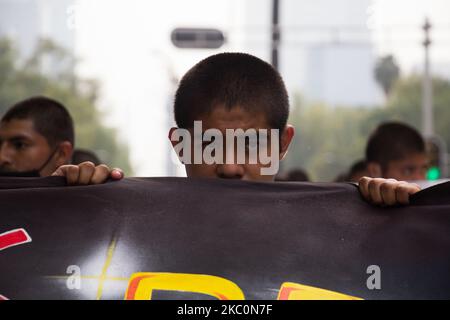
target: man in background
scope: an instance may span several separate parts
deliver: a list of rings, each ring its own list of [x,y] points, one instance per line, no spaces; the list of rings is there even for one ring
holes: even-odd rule
[[[0,120],[0,176],[23,177],[43,177],[53,175],[62,166],[69,164],[71,159],[75,142],[73,121],[67,109],[58,101],[42,96],[37,96],[19,102],[12,106]],[[88,161],[69,168],[62,167],[57,173],[63,172],[69,184],[84,184],[101,183],[111,176],[112,179],[124,175],[118,170],[112,171],[105,165],[96,166]]]

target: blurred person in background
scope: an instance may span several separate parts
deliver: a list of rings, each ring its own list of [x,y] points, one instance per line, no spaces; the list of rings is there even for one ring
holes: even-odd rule
[[[304,170],[300,168],[296,168],[296,169],[289,170],[287,173],[278,175],[277,176],[275,180],[278,181],[297,181],[302,182],[300,181],[306,182],[310,181],[309,177],[305,170]]]
[[[362,177],[370,175],[367,169],[367,164],[365,160],[359,160],[352,165],[348,173],[346,181],[354,182],[358,182]]]
[[[352,164],[352,165],[348,171],[339,174],[333,181],[336,182],[359,182],[360,179],[365,176],[369,176],[369,172],[367,170],[367,164],[365,160],[359,160]]]
[[[409,125],[399,122],[387,122],[378,126],[369,138],[366,149],[366,156],[368,176],[375,178],[379,177],[406,181],[421,180],[425,180],[428,167],[428,162],[425,141],[419,132]]]
[[[44,177],[52,175],[66,176],[68,184],[92,184],[101,183],[110,178],[121,178],[124,174],[119,170],[111,170],[105,165],[96,166],[90,162],[84,162],[77,166],[66,167],[71,160],[75,141],[73,120],[65,107],[58,101],[42,96],[36,96],[19,102],[12,106],[0,120],[0,176],[21,177]]]
[[[336,176],[333,181],[334,182],[344,182],[348,181],[348,172],[342,172]]]
[[[0,171],[2,175],[38,177],[51,175],[59,166],[69,163],[71,158],[74,144],[74,135],[73,120],[64,106],[57,101],[44,97],[33,97],[19,102],[10,108],[2,118],[0,122]]]

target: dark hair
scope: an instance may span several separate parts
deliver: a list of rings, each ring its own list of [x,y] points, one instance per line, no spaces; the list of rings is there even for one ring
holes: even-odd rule
[[[353,177],[356,175],[363,173],[367,170],[367,162],[363,159],[357,161],[352,164],[348,171],[340,173],[339,175],[335,177],[334,182],[341,182],[354,181]]]
[[[92,151],[84,149],[76,149],[73,151],[71,163],[75,165],[81,164],[83,162],[89,161],[96,165],[96,166],[101,164],[102,163],[98,156]]]
[[[68,141],[74,146],[74,134],[73,121],[68,111],[61,103],[49,98],[41,96],[36,96],[19,102],[12,106],[1,119],[1,122],[8,122],[14,119],[28,119],[32,120],[34,128],[38,133],[45,137],[49,145],[53,147],[58,143],[64,141]]]
[[[349,170],[349,176],[351,176],[355,174],[366,170],[367,168],[367,162],[364,160],[359,160],[352,164],[352,165]]]
[[[194,121],[209,113],[219,106],[223,106],[229,110],[238,106],[249,112],[256,113],[263,113],[269,126],[275,129],[284,129],[289,113],[289,98],[283,80],[277,71],[268,63],[251,55],[243,53],[221,53],[207,58],[199,62],[187,72],[181,80],[176,93],[174,105],[175,120],[179,128],[191,128]]]
[[[367,175],[367,162],[364,160],[359,160],[352,164],[352,165],[349,170],[348,174],[346,178],[346,181],[351,181],[355,180],[352,178],[356,175],[365,174]]]
[[[384,170],[389,162],[404,159],[413,154],[421,153],[425,153],[425,142],[419,132],[412,127],[406,124],[398,122],[387,122],[378,126],[376,130],[371,135],[368,141],[366,149],[366,158],[367,162],[378,162]]]
[[[309,180],[310,182],[309,177],[306,171],[300,168],[296,168],[289,171],[284,175],[280,175],[276,177],[276,181],[304,181],[308,182]]]

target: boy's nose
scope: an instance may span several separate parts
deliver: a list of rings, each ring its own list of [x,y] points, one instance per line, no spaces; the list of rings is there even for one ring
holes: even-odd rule
[[[245,171],[243,166],[238,164],[223,164],[217,166],[217,174],[219,178],[232,179],[242,179],[244,176]]]
[[[10,156],[8,155],[8,151],[6,147],[7,146],[0,146],[0,166],[2,166],[6,164],[10,164],[11,162]]]

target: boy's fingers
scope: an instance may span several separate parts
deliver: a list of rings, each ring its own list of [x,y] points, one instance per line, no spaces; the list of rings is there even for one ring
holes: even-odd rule
[[[386,179],[385,182],[381,183],[380,186],[380,192],[382,200],[382,204],[384,205],[391,206],[397,204],[396,193],[396,188],[398,184],[398,181],[394,179]]]
[[[397,187],[396,190],[396,198],[397,202],[404,205],[409,204],[409,199],[410,195],[411,195],[419,191],[420,191],[420,187],[414,184],[412,184],[405,182],[400,182]]]
[[[58,167],[56,171],[51,174],[51,176],[65,176],[64,171],[63,173],[62,167],[63,167],[65,166],[61,166],[59,167]]]
[[[364,177],[359,180],[359,189],[363,197],[370,202],[377,205],[389,206],[397,204],[409,204],[409,196],[421,190],[420,187],[416,184],[409,183],[404,181],[398,181],[394,179],[370,178]]]
[[[123,178],[124,176],[124,175],[123,171],[119,168],[116,168],[112,169],[112,170],[110,175],[113,180],[119,180]]]
[[[362,193],[363,198],[369,201],[371,201],[370,196],[368,189],[368,184],[371,179],[372,178],[367,177],[363,177],[359,180],[358,184],[361,195]]]
[[[67,185],[79,185],[100,184],[105,182],[110,177],[114,180],[118,180],[123,179],[124,175],[121,169],[117,168],[110,170],[109,167],[103,164],[96,166],[92,162],[88,162],[84,162],[78,165],[64,165],[59,167],[51,176],[62,176],[66,177]]]
[[[110,171],[109,167],[103,164],[99,165],[100,166],[95,167],[95,171],[93,175],[91,180],[91,184],[100,184],[104,182],[108,179],[110,175]]]
[[[373,204],[380,205],[384,204],[383,203],[383,197],[382,199],[380,188],[382,184],[386,182],[385,179],[384,179],[375,178],[370,180],[368,184],[368,188],[370,200]]]
[[[380,193],[382,200],[382,204],[390,206],[396,204],[396,182],[390,181],[386,181],[380,185]]]
[[[72,184],[76,183],[77,180],[78,182],[78,175],[79,175],[77,166],[69,165],[63,165],[59,167],[58,167],[56,171],[51,175],[54,176],[58,176],[65,177],[66,179],[67,184],[71,185]]]
[[[67,181],[67,184],[72,185],[73,185],[77,184],[79,177],[79,168],[78,166],[69,165],[61,167],[61,169],[62,169]]]
[[[92,179],[95,169],[95,165],[91,162],[87,161],[80,164],[79,165],[79,175],[77,183],[79,185],[88,185],[91,181],[91,177]]]

